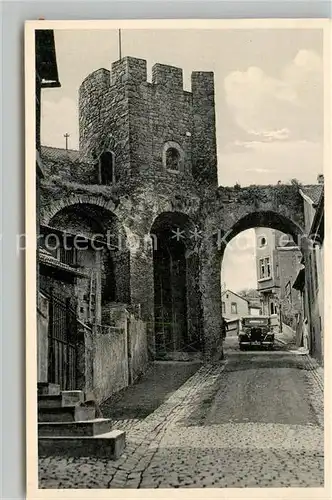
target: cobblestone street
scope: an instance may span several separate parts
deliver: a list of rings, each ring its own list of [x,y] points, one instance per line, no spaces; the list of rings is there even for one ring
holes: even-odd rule
[[[127,418],[123,414],[113,427],[127,430],[127,446],[124,455],[117,461],[90,458],[68,459],[53,456],[39,461],[40,488],[157,488],[212,487],[221,488],[234,487],[322,487],[324,479],[323,420],[323,394],[322,371],[307,355],[299,355],[282,346],[276,346],[274,351],[239,351],[235,339],[227,339],[225,361],[215,365],[202,366],[149,415],[145,418]],[[121,398],[116,405],[121,406]]]

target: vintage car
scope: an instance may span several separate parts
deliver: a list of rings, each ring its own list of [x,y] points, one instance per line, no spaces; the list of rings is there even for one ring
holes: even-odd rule
[[[241,318],[241,324],[238,337],[239,343],[239,348],[242,350],[251,346],[256,345],[273,349],[274,343],[274,334],[271,325],[271,318],[268,316],[261,316],[246,316]]]

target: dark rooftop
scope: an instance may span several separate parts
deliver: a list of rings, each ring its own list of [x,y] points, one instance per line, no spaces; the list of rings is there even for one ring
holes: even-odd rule
[[[79,271],[72,267],[62,262],[51,255],[46,249],[40,247],[39,252],[39,261],[40,263],[53,268],[61,270],[79,277],[88,277],[88,275],[84,273]]]
[[[319,184],[315,185],[310,185],[301,187],[302,192],[308,197],[312,200],[313,204],[317,204],[319,200],[324,187],[324,185],[322,184]]]
[[[56,161],[68,161],[68,160],[72,162],[79,161],[80,157],[80,152],[77,150],[66,149],[47,146],[41,146],[41,157],[43,160]]]

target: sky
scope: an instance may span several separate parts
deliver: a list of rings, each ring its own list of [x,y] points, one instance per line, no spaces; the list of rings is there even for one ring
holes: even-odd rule
[[[294,177],[303,183],[315,183],[323,168],[323,66],[322,62],[323,40],[322,31],[314,29],[284,29],[188,30],[122,30],[122,56],[131,56],[146,59],[148,64],[148,80],[151,80],[151,66],[158,62],[183,68],[185,90],[190,90],[190,76],[192,71],[213,71],[215,80],[216,128],[219,184],[232,186],[237,183],[243,186],[253,184],[273,184],[279,181],[288,182]],[[118,30],[55,30],[55,42],[61,89],[43,89],[41,138],[44,145],[65,147],[64,133],[69,133],[69,148],[78,149],[78,89],[84,78],[93,71],[103,67],[111,70],[111,63],[118,59]],[[224,260],[225,270],[228,266],[233,270],[241,264],[242,278],[250,284],[253,280],[252,273],[247,272],[250,253],[247,249],[247,256],[239,258],[228,252]],[[239,286],[233,272],[229,272],[227,286],[232,289]]]
[[[221,283],[225,289],[229,289],[235,292],[239,292],[244,289],[249,288],[257,289],[257,283],[256,258],[255,243],[256,241],[254,229],[249,229],[240,233],[229,242],[225,250],[221,270]]]

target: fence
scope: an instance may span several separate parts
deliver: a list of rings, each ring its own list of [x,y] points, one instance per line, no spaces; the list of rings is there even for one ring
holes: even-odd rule
[[[54,294],[51,289],[50,294],[46,294],[49,301],[49,316],[48,339],[48,381],[60,385],[61,390],[72,390],[77,389],[78,379],[78,353],[81,345],[84,345],[84,337],[79,329],[75,311],[70,307],[70,299],[61,297]]]

